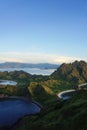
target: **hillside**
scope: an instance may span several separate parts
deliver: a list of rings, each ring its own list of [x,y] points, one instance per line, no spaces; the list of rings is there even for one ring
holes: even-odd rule
[[[62,64],[52,75],[48,76],[35,75],[31,75],[27,73],[22,71],[4,72],[0,72],[0,78],[3,79],[10,79],[18,82],[17,88],[11,92],[8,90],[3,90],[3,92],[0,88],[0,92],[3,93],[5,92],[6,94],[9,93],[20,96],[24,96],[30,98],[32,97],[32,99],[39,103],[43,106],[42,109],[41,113],[38,114],[33,116],[28,116],[23,118],[16,124],[10,129],[13,130],[30,130],[28,129],[34,130],[38,129],[39,130],[51,130],[49,129],[56,130],[87,130],[87,123],[86,119],[87,115],[87,91],[79,91],[70,99],[66,101],[60,100],[58,99],[57,94],[61,91],[73,88],[76,84],[81,84],[79,83],[87,82],[87,63],[83,61],[77,62],[79,61],[75,61],[75,62],[68,64]],[[8,128],[4,129],[5,127],[1,129],[8,130],[6,129]]]
[[[41,113],[36,115],[37,116],[26,117],[21,120],[16,126],[11,129],[14,130],[30,130],[28,129],[35,130],[52,130],[50,129],[55,130],[87,130],[87,119],[86,121],[87,117],[87,91],[79,91],[76,96],[75,96],[71,99],[67,101],[62,101],[56,100],[51,102],[51,103],[44,107]]]
[[[49,129],[56,130],[86,130],[87,128],[87,123],[86,119],[87,115],[87,91],[80,91],[75,95],[74,95],[72,99],[66,101],[62,101],[57,99],[54,93],[58,92],[56,91],[61,91],[65,89],[68,89],[72,87],[73,83],[75,84],[83,82],[86,82],[87,63],[83,61],[77,62],[79,61],[75,61],[75,62],[68,64],[62,64],[57,70],[57,71],[52,74],[47,81],[39,82],[39,84],[34,82],[31,83],[29,88],[32,95],[34,99],[35,99],[43,104],[43,108],[40,114],[35,115],[37,116],[26,117],[24,118],[14,127],[11,129],[13,130],[16,128],[18,130],[26,130],[30,129],[34,130],[36,129],[41,130],[51,130]],[[77,79],[79,80],[74,80]]]
[[[65,64],[65,63],[60,66],[54,73],[52,73],[51,77],[55,79],[60,79],[72,82],[83,83],[83,82],[87,82],[87,63],[84,61],[82,61],[78,62],[80,61],[75,61],[75,62],[67,64]]]

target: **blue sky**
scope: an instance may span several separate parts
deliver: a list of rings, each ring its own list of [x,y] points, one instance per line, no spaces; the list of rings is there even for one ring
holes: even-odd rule
[[[87,8],[87,1],[85,0],[0,0],[0,62],[9,61],[30,62],[36,63],[45,62],[56,63],[71,62],[75,60],[83,60],[87,61]]]

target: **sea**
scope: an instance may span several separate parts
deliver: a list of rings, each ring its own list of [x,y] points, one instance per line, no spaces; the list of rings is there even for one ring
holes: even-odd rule
[[[57,69],[46,69],[32,68],[6,68],[4,69],[0,69],[1,72],[8,71],[8,72],[15,71],[15,70],[18,71],[22,70],[23,71],[33,75],[35,74],[38,75],[50,75]]]

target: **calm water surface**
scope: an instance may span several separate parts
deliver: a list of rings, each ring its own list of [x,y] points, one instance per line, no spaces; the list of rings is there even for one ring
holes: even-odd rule
[[[17,85],[17,82],[9,80],[0,80],[0,85],[10,85],[14,86]]]
[[[17,120],[26,115],[35,114],[39,113],[41,109],[39,106],[32,102],[27,102],[23,100],[17,99],[10,99],[6,100],[0,101],[0,126],[5,125],[10,125],[14,124]],[[0,69],[0,71],[5,72],[3,71],[8,71],[8,72],[16,70],[18,71],[22,70],[28,73],[32,74],[41,75],[39,74],[44,75],[49,75],[55,71],[55,69],[45,69],[29,68],[11,68],[7,69]],[[2,84],[16,84],[16,82],[12,81],[5,80],[5,82],[3,79]]]
[[[6,99],[8,100],[0,101],[0,126],[5,125],[10,125],[14,124],[17,120],[26,115],[34,114],[39,113],[41,108],[39,106],[32,102],[26,101],[19,99]]]
[[[45,69],[31,68],[8,68],[6,69],[0,69],[0,71],[5,72],[3,71],[8,71],[8,72],[17,70],[18,71],[22,70],[28,73],[32,74],[41,75],[39,74],[44,75],[48,75],[52,74],[55,70],[56,69]]]

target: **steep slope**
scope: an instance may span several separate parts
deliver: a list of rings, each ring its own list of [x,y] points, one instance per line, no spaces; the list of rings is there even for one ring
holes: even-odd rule
[[[31,116],[23,118],[20,122],[15,125],[11,130],[30,130],[28,129],[34,130],[38,129],[39,130],[51,130],[49,129],[56,130],[87,130],[87,91],[80,91],[75,94],[72,98],[66,101],[64,101],[58,100],[58,97],[56,96],[56,92],[63,91],[64,87],[66,89],[70,89],[66,87],[66,86],[70,87],[70,85],[72,86],[73,83],[78,83],[87,82],[87,63],[83,61],[77,62],[79,61],[75,61],[75,62],[68,64],[63,64],[58,68],[56,72],[55,72],[50,76],[35,76],[29,75],[29,77],[21,76],[18,73],[18,77],[22,77],[17,79],[21,79],[24,78],[23,83],[27,77],[28,78],[30,83],[29,82],[28,89],[29,89],[33,99],[37,101],[43,105],[43,109],[42,109],[41,113],[38,114],[34,116]],[[13,75],[13,79],[16,79],[15,75],[14,77]]]
[[[52,89],[39,83],[33,82],[31,82],[29,86],[29,90],[33,99],[37,101],[43,105],[47,104],[47,103],[52,101],[53,100],[57,99],[57,97],[55,93],[51,90]]]
[[[27,117],[26,117],[22,120],[19,122],[19,126],[17,123],[17,126],[15,128],[18,130],[30,130],[28,129],[34,130],[38,129],[39,130],[52,130],[50,129],[55,130],[87,130],[87,119],[86,121],[87,117],[87,91],[80,91],[78,94],[71,99],[66,101],[61,101],[55,100],[55,103],[54,101],[49,104],[43,108],[42,112],[39,114],[35,116]],[[15,130],[14,128],[11,130]]]
[[[60,66],[54,73],[52,73],[51,77],[55,79],[60,79],[69,81],[74,82],[80,83],[87,82],[87,63],[84,61],[82,61],[78,62],[80,61],[76,61],[74,62],[69,64],[65,64],[65,63]]]

